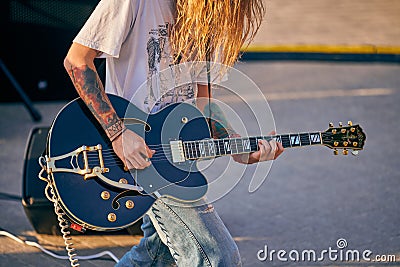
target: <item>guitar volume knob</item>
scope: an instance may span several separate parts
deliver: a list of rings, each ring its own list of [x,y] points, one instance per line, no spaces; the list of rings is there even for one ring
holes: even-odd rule
[[[102,191],[101,194],[101,198],[104,200],[108,200],[110,197],[110,193],[107,191]]]
[[[117,221],[115,220],[117,219],[115,214],[113,213],[109,213],[107,217],[108,221],[113,222]]]
[[[128,184],[128,183],[127,179],[123,178],[121,178],[120,180],[119,178],[119,183],[124,184]]]
[[[127,200],[125,203],[126,208],[128,209],[132,209],[134,206],[134,202],[131,200]]]

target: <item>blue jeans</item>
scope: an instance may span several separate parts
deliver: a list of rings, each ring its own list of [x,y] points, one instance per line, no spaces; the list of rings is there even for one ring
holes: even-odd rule
[[[152,207],[144,217],[142,228],[144,235],[139,244],[135,246],[121,258],[120,262],[116,265],[117,267],[128,266],[152,267],[171,266],[181,266],[185,267],[196,266],[224,266],[228,267],[241,266],[240,256],[236,245],[227,229],[215,211],[213,206],[203,201],[184,206],[178,202],[169,198],[160,198],[155,201]]]

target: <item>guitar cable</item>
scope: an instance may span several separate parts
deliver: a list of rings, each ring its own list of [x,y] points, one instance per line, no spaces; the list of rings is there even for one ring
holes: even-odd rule
[[[98,259],[105,256],[109,256],[109,257],[118,264],[119,260],[111,251],[106,250],[95,254],[84,256],[77,256],[75,250],[72,246],[71,238],[70,233],[68,230],[69,226],[69,222],[65,218],[65,213],[60,206],[52,188],[50,179],[43,177],[43,172],[46,170],[44,165],[40,164],[42,167],[42,169],[38,176],[42,180],[47,182],[47,185],[45,189],[45,194],[48,199],[54,204],[54,210],[57,216],[61,230],[62,235],[67,252],[66,256],[57,254],[45,248],[38,243],[33,241],[25,240],[21,239],[14,234],[0,227],[0,236],[4,236],[9,238],[21,244],[26,245],[37,248],[46,254],[54,258],[62,260],[69,260],[72,267],[80,266],[77,260],[91,260]],[[21,197],[19,196],[10,195],[5,193],[0,193],[0,200],[5,200],[20,201]]]
[[[66,249],[67,253],[67,256],[59,255],[51,251],[46,249],[37,242],[27,240],[23,240],[15,235],[7,231],[0,227],[0,236],[5,236],[21,244],[22,244],[38,248],[44,253],[57,259],[69,260],[72,267],[80,266],[77,260],[91,260],[100,258],[104,256],[108,256],[118,264],[119,260],[112,252],[108,251],[103,251],[99,253],[91,255],[83,256],[77,256],[76,251],[73,247],[71,240],[70,232],[68,231],[69,225],[68,221],[64,216],[66,215],[60,206],[51,184],[51,180],[47,177],[44,177],[43,174],[46,170],[46,166],[39,159],[39,163],[42,167],[42,169],[38,175],[40,179],[47,182],[47,185],[45,189],[45,194],[48,199],[54,204],[54,210],[57,216],[57,217]],[[52,175],[51,173],[47,175]]]
[[[59,255],[51,251],[46,249],[43,247],[38,243],[33,241],[23,240],[19,238],[15,235],[1,228],[0,229],[0,235],[8,237],[13,240],[21,244],[30,246],[35,247],[39,249],[44,253],[48,255],[57,259],[65,260],[69,259],[69,256],[65,256]],[[76,256],[75,259],[84,260],[90,260],[99,258],[104,256],[108,256],[112,258],[115,262],[119,262],[118,258],[111,252],[109,251],[104,251],[99,253],[91,255],[85,256]]]

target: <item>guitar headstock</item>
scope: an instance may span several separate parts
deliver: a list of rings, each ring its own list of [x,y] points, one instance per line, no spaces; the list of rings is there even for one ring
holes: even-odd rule
[[[348,150],[352,150],[352,155],[357,155],[359,150],[362,150],[365,144],[366,136],[362,129],[359,125],[353,125],[351,121],[349,121],[347,126],[343,126],[342,123],[339,123],[339,127],[334,127],[332,122],[329,125],[329,129],[321,133],[322,137],[322,144],[334,150],[334,154],[338,156],[338,149],[343,149],[343,154],[346,155],[348,154]]]

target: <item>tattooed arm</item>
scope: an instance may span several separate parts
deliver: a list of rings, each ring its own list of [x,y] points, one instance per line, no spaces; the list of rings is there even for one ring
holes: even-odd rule
[[[204,85],[198,84],[197,105],[200,110],[203,110],[203,113],[207,115],[211,112],[211,116],[212,120],[211,123],[213,138],[240,137],[240,135],[235,132],[226,118],[223,112],[220,108],[216,103],[209,103],[208,99],[209,95],[208,90],[208,86]],[[262,161],[273,160],[277,158],[283,151],[284,149],[281,143],[279,143],[274,140],[268,142],[265,140],[260,140],[258,146],[259,144],[259,150],[248,154],[241,154],[232,156],[234,160],[240,163],[246,164],[250,164]],[[269,133],[274,136],[275,132],[274,132]]]
[[[115,152],[129,169],[131,168],[142,169],[148,166],[151,163],[145,160],[150,157],[155,153],[148,148],[143,139],[132,131],[126,129],[125,125],[117,115],[109,99],[106,94],[103,86],[94,65],[94,58],[99,55],[98,51],[76,43],[73,43],[64,61],[64,65],[78,93],[89,109],[100,124],[108,137],[112,143]],[[122,145],[122,139],[124,139],[124,143],[125,149]]]

